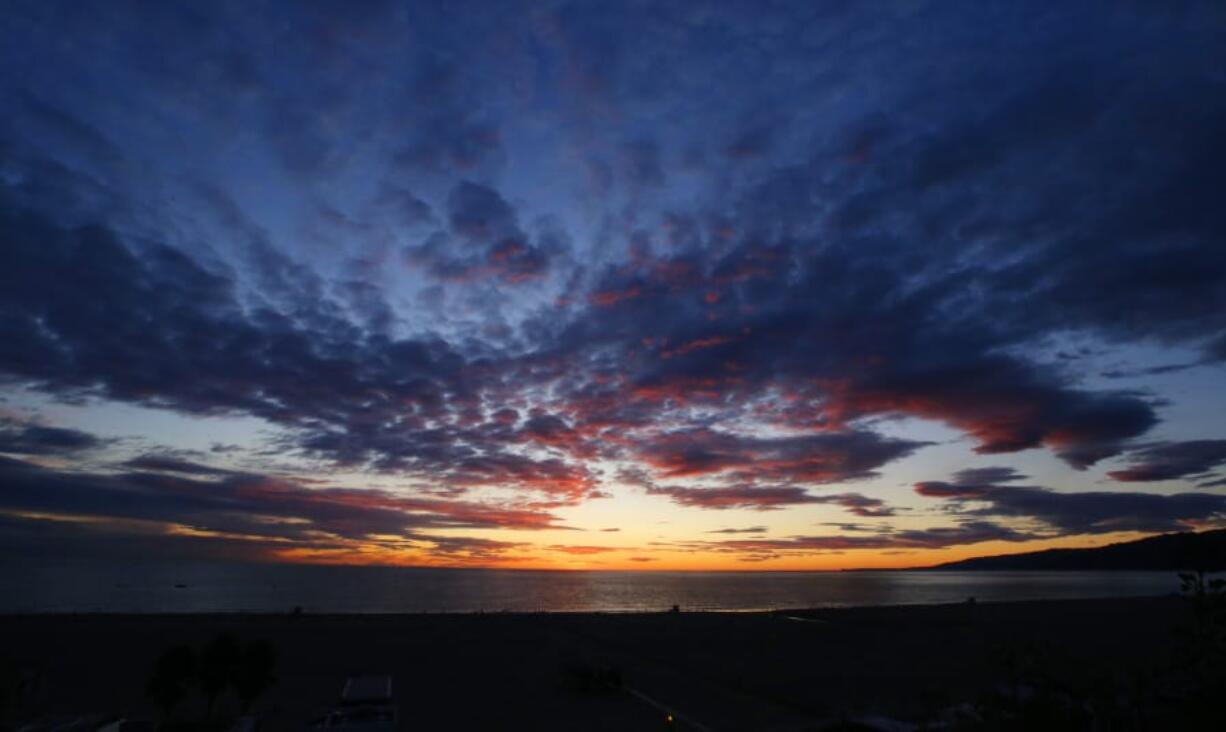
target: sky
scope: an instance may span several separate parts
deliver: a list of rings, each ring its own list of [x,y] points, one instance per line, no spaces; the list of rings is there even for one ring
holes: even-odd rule
[[[0,550],[32,559],[174,557],[221,560],[579,569],[818,569],[918,566],[971,556],[1114,541],[1226,525],[1226,84],[1226,6],[1219,2],[838,2],[83,2],[10,0],[0,21],[0,512]]]

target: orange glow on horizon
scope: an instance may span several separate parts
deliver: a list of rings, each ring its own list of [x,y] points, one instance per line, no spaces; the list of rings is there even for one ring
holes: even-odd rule
[[[405,567],[585,571],[843,571],[923,568],[970,558],[1016,554],[1060,548],[1089,548],[1144,538],[1151,535],[1134,531],[1109,534],[1020,542],[992,541],[969,545],[937,549],[854,549],[837,552],[783,554],[769,559],[750,559],[721,551],[646,550],[634,547],[555,547],[525,543],[502,554],[446,555],[432,554],[426,549],[391,549],[376,546],[318,549],[307,547],[288,547],[272,550],[267,559],[291,563],[357,566],[400,566]]]

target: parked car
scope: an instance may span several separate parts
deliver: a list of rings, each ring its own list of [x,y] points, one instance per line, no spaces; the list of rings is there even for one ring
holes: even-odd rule
[[[398,721],[397,709],[392,700],[392,680],[390,676],[374,675],[348,677],[343,687],[339,704],[311,726],[315,729],[331,732],[396,732]]]

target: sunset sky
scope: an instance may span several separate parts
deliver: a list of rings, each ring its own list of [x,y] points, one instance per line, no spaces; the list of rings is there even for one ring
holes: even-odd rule
[[[102,2],[15,0],[0,20],[0,552],[26,558],[172,558],[606,569],[786,569],[924,565],[967,556],[1077,546],[1226,523],[1226,3],[972,2]]]

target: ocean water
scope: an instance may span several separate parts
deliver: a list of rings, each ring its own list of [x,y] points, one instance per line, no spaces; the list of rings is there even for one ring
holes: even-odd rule
[[[689,611],[734,611],[961,602],[972,596],[981,601],[997,601],[1162,595],[1179,591],[1178,577],[1172,572],[1056,572],[1034,571],[991,572],[915,571],[833,572],[697,572],[533,571],[229,564],[198,562],[9,562],[0,563],[0,613],[101,612],[124,613],[287,612],[296,607],[314,613],[539,612],[621,612],[666,610],[675,604]]]

